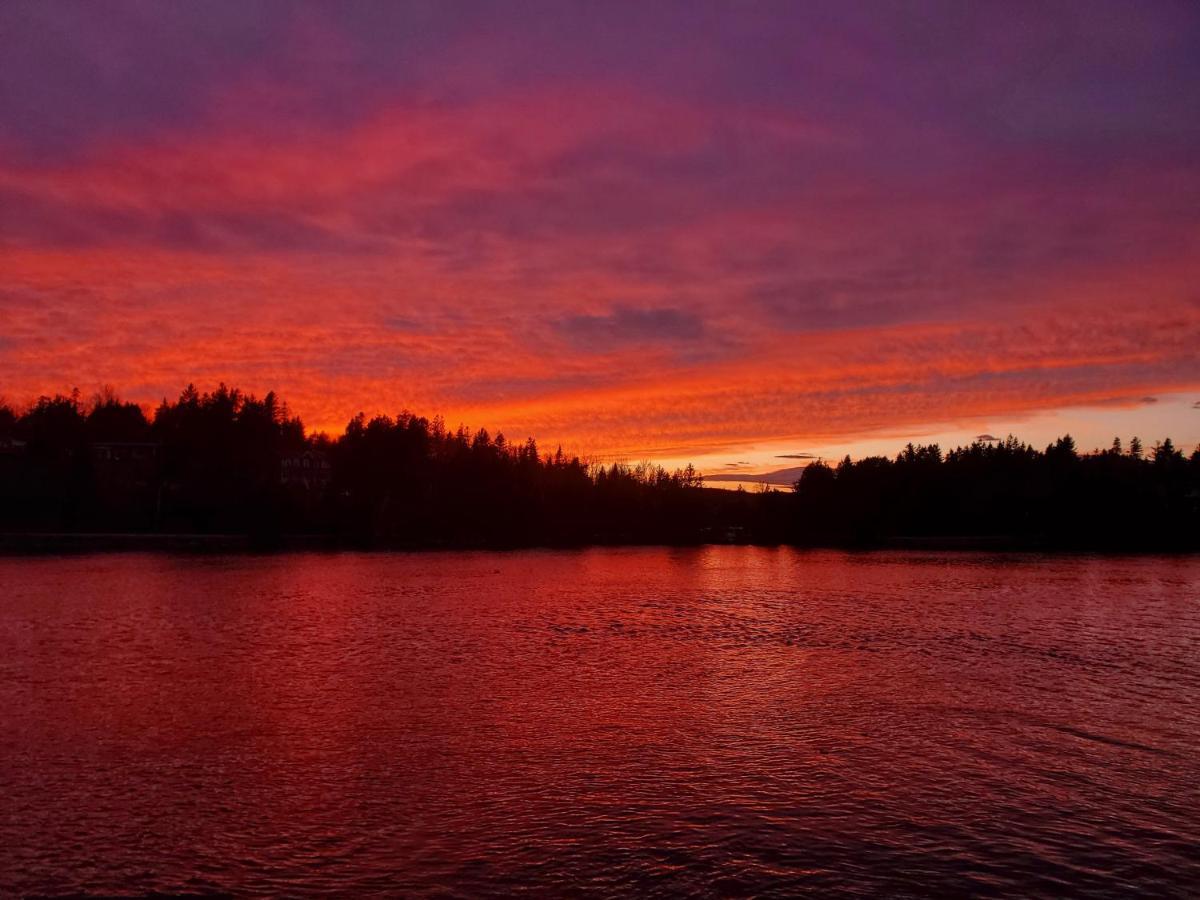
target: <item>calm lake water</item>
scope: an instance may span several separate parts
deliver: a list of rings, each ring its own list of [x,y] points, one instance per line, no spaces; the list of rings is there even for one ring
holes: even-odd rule
[[[980,893],[1196,896],[1200,889],[1200,559],[903,554],[856,555],[725,547],[564,552],[197,557],[135,554],[0,560],[0,894],[185,892],[494,895],[696,896]]]

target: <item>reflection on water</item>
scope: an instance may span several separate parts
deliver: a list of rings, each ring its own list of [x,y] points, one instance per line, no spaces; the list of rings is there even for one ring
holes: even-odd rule
[[[723,547],[497,554],[307,555],[208,558],[131,555],[0,561],[0,893],[189,891],[500,894],[522,887],[538,894],[998,893],[1192,894],[1200,882],[1200,560],[1183,558],[995,557],[967,554],[845,554]]]

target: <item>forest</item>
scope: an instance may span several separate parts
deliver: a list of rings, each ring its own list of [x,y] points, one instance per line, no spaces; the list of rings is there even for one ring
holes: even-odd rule
[[[307,535],[335,547],[508,547],[600,544],[742,542],[814,546],[967,545],[1113,550],[1200,549],[1200,447],[1187,456],[1166,438],[1145,449],[1138,438],[1083,454],[1066,435],[1041,451],[1010,436],[944,451],[936,445],[906,447],[895,456],[810,463],[792,490],[753,492],[708,489],[693,466],[671,472],[650,463],[603,465],[539,448],[532,438],[518,441],[404,412],[393,417],[356,415],[340,435],[310,434],[274,392],[260,398],[223,385],[204,393],[189,385],[174,402],[165,399],[151,414],[107,388],[85,403],[78,392],[42,397],[20,410],[0,403],[0,531],[10,534],[242,534],[261,547],[287,546],[289,537]]]

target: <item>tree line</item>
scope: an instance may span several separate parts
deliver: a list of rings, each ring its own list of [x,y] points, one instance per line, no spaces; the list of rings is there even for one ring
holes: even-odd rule
[[[403,412],[396,416],[355,416],[338,437],[309,433],[274,392],[259,398],[223,384],[208,393],[189,385],[174,402],[165,399],[150,416],[108,388],[85,404],[77,393],[40,398],[21,412],[0,404],[0,528],[12,532],[128,532],[249,534],[265,541],[287,534],[316,534],[352,544],[406,546],[498,546],[696,540],[705,498],[694,468],[671,472],[650,463],[591,465],[560,450],[544,455],[532,438],[516,443],[486,430],[448,429],[443,421]]]
[[[1200,447],[1187,458],[1167,437],[1146,451],[1136,436],[1125,449],[1116,437],[1109,448],[1081,454],[1068,434],[1040,451],[1010,435],[1005,440],[980,440],[944,453],[938,445],[908,446],[894,458],[870,457],[854,461],[847,457],[834,466],[819,462],[806,468],[796,487],[796,503],[804,512],[794,536],[801,541],[823,539],[846,544],[869,544],[900,536],[927,537],[964,535],[1006,537],[1055,546],[1099,549],[1200,547]]]
[[[945,452],[937,446],[908,446],[896,456],[812,463],[791,490],[755,493],[705,489],[694,467],[669,472],[651,463],[596,465],[564,452],[542,453],[532,438],[518,441],[404,412],[394,416],[355,416],[340,435],[310,434],[274,392],[260,398],[223,385],[204,393],[189,385],[174,402],[165,399],[150,415],[107,388],[85,403],[77,392],[40,398],[20,411],[0,402],[0,530],[24,533],[60,532],[241,534],[267,545],[293,535],[316,535],[333,543],[359,546],[468,547],[729,541],[872,547],[910,539],[992,538],[1017,545],[1117,549],[1200,549],[1200,448],[1187,457],[1167,438],[1146,451],[1138,439],[1082,454],[1068,435],[1041,451],[1016,439],[982,440]]]

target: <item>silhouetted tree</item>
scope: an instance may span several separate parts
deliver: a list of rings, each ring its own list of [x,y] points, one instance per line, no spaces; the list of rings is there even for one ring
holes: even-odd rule
[[[1057,439],[1041,454],[1010,436],[1002,442],[977,442],[942,455],[938,448],[907,445],[891,463],[877,456],[855,461],[847,457],[834,470],[823,464],[810,464],[796,486],[794,535],[800,542],[841,544],[880,543],[899,536],[994,536],[1053,545],[1135,547],[1200,546],[1200,461],[1191,466],[1168,439],[1155,446],[1152,463],[1141,459],[1140,441],[1132,439],[1130,454],[1122,455],[1119,440],[1107,451],[1080,456],[1070,435]]]
[[[14,433],[16,428],[17,418],[16,412],[5,402],[0,399],[0,438],[11,438]]]

